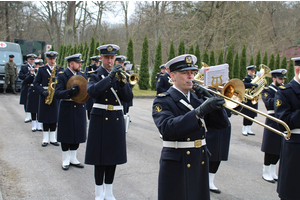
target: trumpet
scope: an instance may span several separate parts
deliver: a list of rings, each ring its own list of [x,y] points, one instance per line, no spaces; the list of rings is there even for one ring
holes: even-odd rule
[[[220,86],[216,87],[217,91],[212,90],[203,86],[198,80],[194,79],[198,83],[192,82],[195,84],[209,91],[209,92],[219,96],[225,99],[225,103],[224,107],[233,112],[245,118],[266,128],[282,136],[287,140],[289,140],[291,135],[290,129],[288,125],[283,121],[276,118],[260,111],[253,108],[245,104],[241,103],[244,98],[245,93],[245,89],[244,85],[242,81],[238,79],[233,79],[231,80],[223,86]],[[238,105],[242,106],[244,108],[248,109],[274,121],[277,123],[281,124],[286,130],[286,134],[274,128],[254,119],[238,111],[233,109],[234,108],[238,106]],[[230,101],[232,103],[227,103]]]
[[[124,82],[126,83],[127,79],[127,75],[128,77],[129,80],[128,80],[131,85],[135,85],[138,81],[139,79],[139,75],[135,73],[131,74],[128,74],[125,70],[121,70],[123,71],[117,73],[117,74],[119,78],[120,79]]]

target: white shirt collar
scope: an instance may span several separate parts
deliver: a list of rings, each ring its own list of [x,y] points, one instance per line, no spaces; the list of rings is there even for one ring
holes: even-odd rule
[[[190,91],[188,91],[188,94],[184,94],[182,91],[175,87],[175,85],[171,86],[173,87],[185,96],[188,100],[190,103]]]
[[[300,85],[300,83],[294,78],[296,77],[293,78],[295,81],[296,82]]]
[[[75,72],[68,67],[67,68],[74,74],[72,75],[76,75],[76,72]]]

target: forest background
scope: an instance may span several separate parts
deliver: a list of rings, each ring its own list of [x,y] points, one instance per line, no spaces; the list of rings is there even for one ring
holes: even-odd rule
[[[97,54],[95,50],[98,44],[116,44],[121,47],[120,54],[128,55],[128,44],[132,42],[133,53],[131,62],[147,70],[153,75],[159,71],[159,65],[166,63],[169,59],[182,53],[195,53],[199,51],[198,60],[205,61],[210,65],[227,62],[230,67],[230,77],[236,77],[242,79],[246,74],[245,66],[264,63],[272,69],[284,67],[291,70],[288,59],[281,52],[292,46],[296,46],[300,43],[299,26],[300,19],[298,15],[300,2],[290,1],[249,1],[245,2],[233,1],[137,1],[133,2],[123,1],[0,1],[0,40],[13,42],[14,39],[37,40],[44,41],[53,45],[53,49],[57,51],[60,46],[69,46],[73,47],[87,44],[90,49],[93,37],[96,43],[88,55]],[[172,45],[175,50],[171,58]],[[141,80],[148,78],[142,75]],[[146,89],[151,86],[146,84]]]

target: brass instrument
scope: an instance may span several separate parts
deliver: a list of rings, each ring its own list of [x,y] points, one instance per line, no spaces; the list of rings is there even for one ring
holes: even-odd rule
[[[252,104],[257,104],[258,100],[258,98],[260,94],[264,88],[267,83],[267,81],[265,77],[271,77],[270,73],[269,72],[271,71],[270,68],[263,64],[260,64],[260,73],[263,75],[259,76],[257,76],[250,82],[253,84],[257,84],[258,86],[257,88],[253,87],[245,90],[245,95],[244,102],[247,102],[247,100],[251,100],[252,102]]]
[[[225,103],[224,107],[233,112],[243,117],[264,127],[282,136],[287,140],[289,140],[291,135],[290,129],[286,123],[285,122],[274,117],[262,112],[242,103],[241,103],[244,97],[244,93],[245,89],[243,82],[238,79],[232,79],[222,87],[222,86],[217,87],[217,92],[213,90],[207,88],[200,84],[198,80],[195,80],[199,86],[207,90],[212,93],[221,97],[225,99],[226,103]],[[256,120],[238,111],[233,109],[233,108],[238,105],[239,105],[245,108],[262,115],[282,125],[286,130],[287,134],[284,133],[259,121]],[[233,103],[228,103],[230,101]],[[221,93],[220,91],[221,88]]]
[[[77,95],[71,96],[71,98],[74,102],[78,103],[82,103],[86,102],[89,98],[89,96],[87,92],[87,81],[83,76],[79,75],[74,75],[68,80],[66,88],[68,89],[72,88],[76,83],[79,87],[79,93]]]
[[[55,65],[51,73],[51,75],[49,79],[48,86],[48,90],[47,88],[48,94],[48,95],[45,99],[45,104],[51,105],[50,104],[52,103],[55,90],[55,82],[53,82],[54,77],[55,79],[56,71],[56,62]]]
[[[195,79],[199,80],[204,82],[204,73],[199,73],[199,71],[195,77]],[[202,69],[209,67],[206,63],[202,62],[201,61],[202,68],[200,69],[204,70]]]
[[[125,84],[127,81],[126,77],[127,79],[127,75],[129,79],[129,83],[132,85],[134,85],[138,82],[139,78],[139,75],[135,73],[131,74],[132,75],[128,74],[125,70],[122,71],[117,73],[117,78],[119,81],[123,81]]]

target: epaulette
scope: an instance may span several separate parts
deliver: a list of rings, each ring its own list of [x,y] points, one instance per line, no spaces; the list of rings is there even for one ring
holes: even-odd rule
[[[283,90],[287,88],[288,87],[283,86],[279,86],[279,88]]]
[[[22,66],[26,66],[28,64],[22,64]]]
[[[93,71],[88,71],[88,73],[93,73],[97,71],[91,70]]]
[[[160,93],[155,96],[158,97],[164,97],[170,94],[166,92],[162,92],[164,93]]]
[[[64,72],[64,71],[60,71],[59,74],[65,73]]]
[[[160,76],[165,76],[165,74],[161,74]]]
[[[269,89],[269,87],[267,86],[265,87],[263,88],[265,89]]]

